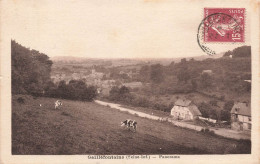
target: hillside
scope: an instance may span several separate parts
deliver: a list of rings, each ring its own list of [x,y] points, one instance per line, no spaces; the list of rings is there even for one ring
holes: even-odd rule
[[[34,98],[30,96],[14,95],[12,98],[12,155],[25,154],[115,154],[212,154],[235,153],[250,153],[250,145],[245,142],[221,138],[207,135],[197,132],[179,128],[166,123],[162,123],[138,117],[106,107],[101,106],[94,103],[87,102],[63,100],[63,106],[61,110],[54,110],[54,103],[57,99],[47,98]],[[120,122],[127,118],[135,119],[138,123],[138,128],[136,133],[127,130],[120,126]],[[236,144],[236,148],[234,148],[233,144]]]

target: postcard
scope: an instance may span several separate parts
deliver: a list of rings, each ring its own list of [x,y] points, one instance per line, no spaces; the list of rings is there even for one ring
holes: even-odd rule
[[[260,114],[259,110],[260,46],[260,2],[256,0],[249,1],[225,0],[183,0],[128,0],[120,1],[92,0],[88,1],[78,0],[69,0],[63,1],[53,0],[25,1],[7,0],[0,2],[0,54],[1,114],[0,163],[7,164],[52,163],[194,163],[259,163]]]

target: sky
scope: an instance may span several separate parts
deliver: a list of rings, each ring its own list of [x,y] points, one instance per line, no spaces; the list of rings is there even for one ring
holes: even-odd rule
[[[199,47],[197,41],[197,29],[203,18],[203,6],[207,5],[203,4],[199,1],[187,1],[180,3],[182,1],[152,0],[126,0],[122,1],[116,0],[105,1],[97,0],[82,1],[78,0],[58,0],[54,1],[46,0],[25,0],[23,1],[14,0],[5,2],[9,10],[5,10],[7,27],[12,39],[25,46],[39,51],[46,54],[51,57],[60,56],[71,56],[97,58],[166,58],[185,57],[206,55]],[[212,44],[212,49],[219,53],[227,50],[231,50],[240,45],[234,44]]]

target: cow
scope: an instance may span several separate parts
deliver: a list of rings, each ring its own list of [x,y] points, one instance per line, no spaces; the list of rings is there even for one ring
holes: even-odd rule
[[[137,122],[134,120],[128,119],[126,120],[122,122],[121,121],[121,126],[126,126],[128,129],[129,131],[131,127],[133,128],[134,132],[136,132],[137,126]]]
[[[55,103],[55,109],[58,109],[61,105],[62,107],[62,102],[59,100],[58,99]]]

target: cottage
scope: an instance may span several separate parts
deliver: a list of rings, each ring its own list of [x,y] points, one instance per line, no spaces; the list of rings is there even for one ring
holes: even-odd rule
[[[238,130],[250,130],[251,128],[251,111],[250,106],[246,103],[236,102],[232,108],[231,112],[231,129]]]
[[[171,114],[174,118],[188,120],[193,120],[199,116],[203,115],[201,113],[195,104],[193,104],[190,100],[186,100],[178,99],[175,103],[173,108],[171,110]]]

